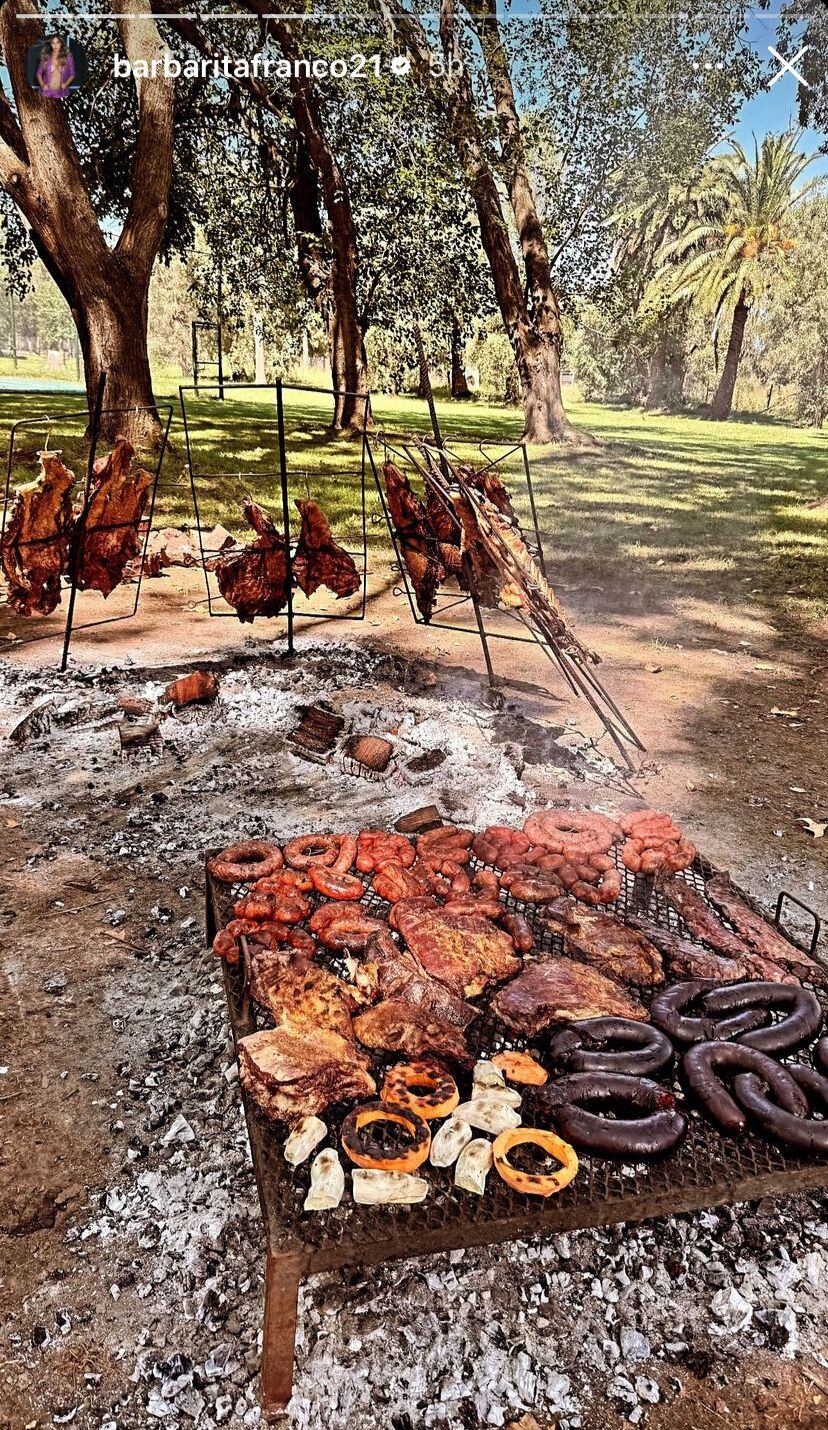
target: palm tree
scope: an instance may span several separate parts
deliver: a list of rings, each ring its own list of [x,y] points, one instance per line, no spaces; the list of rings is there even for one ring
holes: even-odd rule
[[[760,147],[755,137],[752,158],[736,141],[730,141],[729,151],[713,157],[702,174],[698,189],[699,209],[676,236],[662,246],[649,293],[650,301],[666,301],[676,305],[688,300],[714,315],[714,345],[721,330],[730,331],[726,356],[709,415],[715,420],[725,420],[730,414],[748,317],[774,282],[779,264],[795,245],[788,228],[788,218],[795,204],[815,186],[811,183],[795,188],[800,178],[815,156],[802,154],[798,148],[799,134],[765,135]]]

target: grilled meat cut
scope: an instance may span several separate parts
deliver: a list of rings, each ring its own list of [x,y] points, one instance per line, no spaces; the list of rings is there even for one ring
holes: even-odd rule
[[[593,968],[565,957],[548,959],[531,964],[494,997],[491,1007],[493,1012],[510,1027],[532,1037],[554,1021],[579,1021],[598,1017],[613,1016],[647,1022],[647,1014],[642,1005],[615,982]]]
[[[630,921],[661,954],[672,977],[683,980],[712,980],[718,982],[728,982],[742,980],[747,976],[745,968],[740,962],[717,954],[686,937],[664,928],[652,921],[640,916],[628,915]]]
[[[781,934],[745,903],[732,883],[729,874],[724,872],[711,877],[706,884],[706,894],[719,911],[730,921],[756,954],[788,970],[799,978],[818,984],[825,984],[828,979],[828,971],[795,947]]]
[[[56,453],[44,452],[40,454],[41,473],[36,480],[18,490],[7,523],[0,551],[0,568],[8,584],[7,599],[12,609],[22,615],[49,614],[59,605],[61,576],[69,570],[69,547],[73,521],[71,493],[75,478]]]
[[[352,1042],[354,1037],[351,1016],[358,1003],[342,980],[304,953],[296,953],[289,957],[272,951],[252,952],[250,991],[256,1002],[271,1013],[276,1023],[303,1031],[311,1031],[315,1028],[333,1031]]]
[[[670,904],[680,915],[694,936],[701,939],[718,953],[742,964],[748,978],[769,981],[787,982],[796,981],[793,975],[779,964],[754,952],[743,938],[727,929],[696,889],[676,875],[662,884],[664,894]]]
[[[240,551],[219,556],[214,564],[220,593],[236,611],[241,622],[252,622],[256,616],[275,616],[284,608],[288,597],[287,567],[285,542],[272,520],[258,505],[248,498],[243,507],[245,520],[256,533],[256,538]]]
[[[469,1068],[473,1062],[460,1029],[435,1013],[399,998],[385,1000],[361,1014],[353,1022],[358,1041],[368,1048],[402,1054],[410,1058],[436,1056]]]
[[[638,929],[628,927],[613,916],[569,904],[563,914],[549,909],[544,920],[552,928],[562,934],[566,953],[582,959],[609,976],[645,988],[653,987],[663,982],[664,977],[661,958],[658,951]]]
[[[390,516],[414,590],[416,602],[424,621],[429,623],[434,607],[437,588],[445,572],[439,559],[437,538],[429,522],[425,507],[413,490],[406,476],[393,462],[387,461],[382,468]]]
[[[328,519],[317,503],[311,500],[297,500],[296,504],[301,516],[301,532],[292,564],[296,585],[310,598],[320,586],[325,586],[341,599],[350,596],[360,588],[360,577],[353,559],[333,538]]]
[[[153,474],[142,468],[132,466],[135,450],[125,437],[117,437],[113,450],[94,464],[85,518],[76,520],[74,535],[78,589],[98,590],[106,598],[123,580],[125,568],[141,551],[140,525],[144,515],[153,481]]]
[[[513,976],[521,968],[521,960],[516,957],[513,939],[484,915],[472,914],[453,914],[439,908],[420,907],[417,899],[395,905],[395,925],[408,947],[429,975],[445,984],[454,995],[461,998],[475,997],[490,984]]]
[[[334,1031],[318,1027],[305,1032],[289,1026],[280,1026],[244,1037],[237,1043],[241,1084],[267,1117],[292,1123],[310,1115],[320,1115],[331,1103],[369,1097],[376,1093],[376,1084],[370,1075],[368,1059],[356,1050],[354,1044]]]
[[[411,950],[398,945],[385,927],[367,940],[362,970],[382,999],[401,999],[443,1019],[464,1031],[478,1014],[478,1010],[453,994],[445,985],[429,975]]]

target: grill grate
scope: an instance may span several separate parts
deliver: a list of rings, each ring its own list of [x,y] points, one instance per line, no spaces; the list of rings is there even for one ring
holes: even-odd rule
[[[339,1208],[320,1214],[302,1211],[309,1184],[310,1166],[289,1169],[281,1154],[285,1131],[270,1124],[244,1097],[253,1160],[271,1252],[299,1257],[306,1270],[378,1262],[396,1257],[660,1215],[828,1185],[828,1165],[786,1153],[760,1137],[725,1138],[692,1110],[688,1135],[678,1149],[661,1161],[633,1164],[582,1156],[579,1176],[563,1192],[545,1202],[516,1193],[492,1172],[482,1199],[453,1187],[453,1169],[423,1168],[431,1186],[425,1203],[409,1207],[357,1207],[346,1197]],[[484,1057],[508,1048],[530,1050],[544,1057],[549,1035],[531,1039],[512,1033],[488,1009],[493,990],[474,1002],[483,1010],[467,1032],[467,1040],[474,1055]],[[682,920],[653,887],[653,880],[633,875],[619,864],[623,875],[621,898],[611,910],[619,917],[644,912],[664,927],[686,934]],[[223,965],[232,1030],[237,1040],[271,1021],[244,994],[244,970]],[[208,931],[221,927],[232,917],[232,906],[243,890],[218,884],[207,874]],[[563,941],[543,924],[536,909],[504,895],[506,905],[527,917],[541,951],[561,954]],[[714,867],[699,857],[683,875],[702,895]],[[352,1103],[329,1108],[324,1117],[331,1132],[323,1145],[339,1145],[340,1125]],[[361,902],[369,914],[386,919],[389,905],[370,890]],[[380,1086],[384,1072],[398,1060],[392,1055],[374,1054],[371,1068]],[[320,948],[320,961],[339,976],[348,977],[343,959]],[[531,1089],[526,1089],[521,1114],[525,1125],[537,1125]],[[459,1078],[461,1099],[469,1095],[470,1074]],[[745,894],[740,895],[758,912],[763,912]]]

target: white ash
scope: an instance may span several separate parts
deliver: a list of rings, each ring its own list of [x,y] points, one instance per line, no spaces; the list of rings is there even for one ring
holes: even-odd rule
[[[125,937],[123,962],[106,995],[113,1040],[100,1056],[117,1070],[109,1184],[96,1189],[65,1231],[67,1274],[56,1287],[34,1282],[21,1316],[1,1334],[8,1382],[18,1366],[33,1381],[43,1422],[84,1424],[99,1430],[144,1430],[147,1425],[248,1428],[259,1424],[258,1389],[264,1243],[220,979],[199,928],[202,846],[249,834],[392,818],[431,800],[461,819],[514,821],[535,802],[535,775],[550,779],[550,764],[520,768],[526,749],[496,739],[497,713],[472,701],[472,691],[437,689],[397,661],[315,644],[297,669],[269,663],[226,672],[216,707],[188,710],[166,722],[164,750],[120,757],[114,730],[102,724],[122,693],[157,695],[167,681],[125,670],[28,679],[12,673],[0,688],[0,703],[19,715],[37,696],[60,690],[73,718],[63,723],[58,706],[50,731],[7,753],[2,776],[4,808],[20,810],[35,847],[33,866],[75,849],[118,878],[101,919]],[[315,1277],[301,1291],[295,1391],[287,1422],[297,1430],[411,1430],[434,1426],[455,1430],[506,1424],[529,1412],[569,1430],[611,1406],[633,1424],[645,1423],[653,1405],[680,1399],[688,1372],[716,1386],[740,1376],[740,1361],[760,1348],[822,1364],[824,1299],[828,1273],[828,1221],[824,1199],[815,1194],[790,1200],[482,1249]],[[280,745],[299,704],[320,698],[398,744],[392,779],[376,785],[298,759]],[[427,748],[432,741],[451,750],[426,787],[400,779],[400,747]],[[89,1369],[72,1406],[55,1400],[49,1373],[62,1346]],[[588,801],[613,808],[614,786],[599,779],[594,762],[561,758],[560,778],[591,780]],[[96,1382],[91,1347],[121,1375]],[[81,695],[94,729],[73,716]],[[72,978],[54,1001],[73,996]],[[94,1328],[115,1315],[109,1333]]]

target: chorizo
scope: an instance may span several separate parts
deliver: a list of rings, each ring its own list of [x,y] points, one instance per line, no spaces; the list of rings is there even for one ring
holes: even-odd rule
[[[513,940],[516,950],[521,953],[528,953],[534,947],[534,935],[524,915],[510,910],[502,913],[500,921],[503,927]]]
[[[233,883],[249,883],[257,879],[274,873],[283,867],[284,860],[282,851],[278,845],[269,841],[253,839],[230,845],[209,860],[208,867],[210,874],[220,882]]]
[[[344,901],[358,901],[365,892],[364,886],[358,878],[346,873],[338,873],[332,868],[319,867],[314,865],[309,869],[315,890],[330,899]]]
[[[323,905],[312,914],[309,921],[309,929],[327,949],[337,952],[362,952],[370,936],[385,928],[384,921],[368,916],[360,906],[354,903],[333,902]]]

